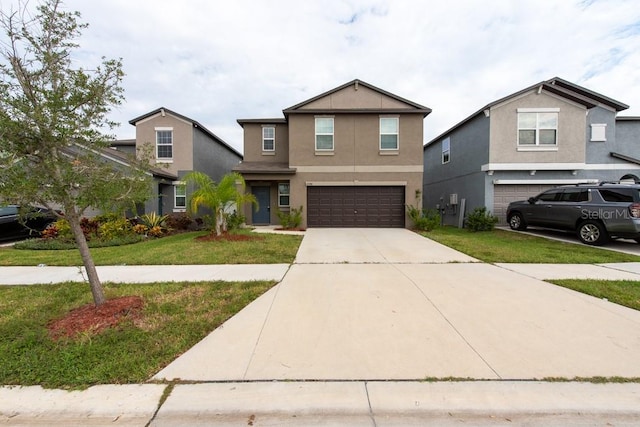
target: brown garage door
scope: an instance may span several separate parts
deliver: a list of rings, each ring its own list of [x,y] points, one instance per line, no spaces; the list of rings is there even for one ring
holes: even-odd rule
[[[368,186],[356,187],[330,186],[326,187],[307,187],[307,221],[309,227],[405,227],[405,222],[405,188],[400,186]]]

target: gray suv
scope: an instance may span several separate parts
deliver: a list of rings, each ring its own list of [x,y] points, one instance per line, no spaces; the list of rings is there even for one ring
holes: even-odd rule
[[[529,226],[574,231],[583,243],[591,245],[603,245],[613,238],[631,238],[640,243],[640,184],[601,183],[585,185],[563,186],[546,191],[525,201],[510,202],[507,211],[507,221],[513,230],[524,230]]]

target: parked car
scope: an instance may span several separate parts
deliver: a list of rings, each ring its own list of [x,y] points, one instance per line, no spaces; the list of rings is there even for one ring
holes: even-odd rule
[[[43,230],[50,224],[56,221],[57,217],[55,213],[49,209],[37,207],[30,207],[22,209],[16,205],[10,205],[6,206],[0,206],[0,240],[4,241],[28,237],[38,237]]]
[[[583,243],[591,245],[603,245],[613,238],[631,238],[640,243],[640,184],[601,183],[587,185],[563,186],[546,191],[525,201],[510,202],[507,211],[507,221],[513,230],[523,230],[530,226],[571,231],[574,231]]]

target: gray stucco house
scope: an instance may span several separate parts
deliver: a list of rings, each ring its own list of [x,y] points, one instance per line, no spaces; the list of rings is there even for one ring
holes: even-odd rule
[[[111,147],[118,151],[128,153],[137,153],[146,146],[151,147],[150,169],[155,172],[152,193],[157,196],[149,200],[144,208],[144,212],[156,212],[160,215],[187,211],[188,190],[181,178],[190,171],[199,171],[205,173],[217,182],[242,160],[243,156],[227,143],[196,121],[166,108],[161,107],[129,121],[136,129],[136,138],[112,142]]]
[[[561,185],[606,181],[631,180],[640,181],[640,117],[618,117],[618,112],[628,109],[628,105],[556,77],[533,85],[489,104],[424,145],[423,204],[425,208],[441,208],[445,224],[459,225],[464,214],[478,207],[486,207],[504,222],[508,202],[525,199],[547,189]]]

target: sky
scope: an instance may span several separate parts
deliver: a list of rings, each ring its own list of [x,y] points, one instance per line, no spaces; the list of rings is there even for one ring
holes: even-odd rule
[[[113,131],[118,138],[135,138],[135,129],[128,121],[162,106],[199,122],[242,153],[242,130],[236,119],[283,117],[282,110],[350,81],[356,78],[434,110],[424,121],[424,144],[491,102],[539,82],[557,76],[631,106],[620,114],[640,116],[640,5],[637,0],[372,0],[91,0],[65,0],[65,8],[81,12],[81,21],[90,24],[83,32],[73,59],[84,67],[96,66],[102,57],[123,59],[125,102],[114,109],[109,118],[122,124]],[[18,0],[0,0],[3,10]]]

